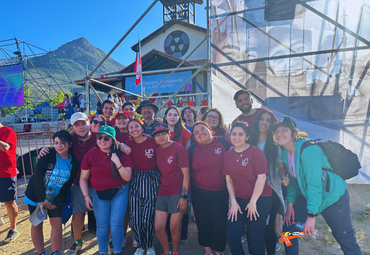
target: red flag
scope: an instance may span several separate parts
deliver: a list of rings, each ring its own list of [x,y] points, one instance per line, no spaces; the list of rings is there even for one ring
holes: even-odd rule
[[[135,61],[134,72],[140,72],[142,71],[141,60],[140,42],[140,39],[138,43],[136,58]],[[140,74],[141,75],[136,75],[136,86],[140,83],[142,79],[142,75]]]

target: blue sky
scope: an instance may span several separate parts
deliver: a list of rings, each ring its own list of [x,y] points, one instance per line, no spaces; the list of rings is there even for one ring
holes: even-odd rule
[[[0,30],[0,40],[10,39],[15,37],[42,48],[54,50],[66,42],[71,41],[80,37],[85,37],[91,44],[107,53],[116,43],[147,8],[154,1],[150,0],[138,0],[134,1],[124,0],[118,0],[114,1],[110,0],[100,1],[95,0],[61,1],[47,1],[43,0],[33,1],[18,0],[16,1],[1,1]],[[114,52],[111,56],[122,64],[127,65],[134,61],[135,53],[129,48],[138,41],[138,34],[142,39],[158,28],[163,25],[162,5],[159,1],[154,7],[144,18]],[[203,27],[206,27],[206,13],[204,9],[205,3],[202,6],[197,4],[197,11],[196,24]]]

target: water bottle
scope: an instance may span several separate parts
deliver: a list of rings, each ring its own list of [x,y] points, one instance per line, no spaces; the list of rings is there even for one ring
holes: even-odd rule
[[[46,192],[46,200],[47,200],[51,203],[52,203],[54,199],[55,192],[50,186]]]
[[[304,223],[300,222],[292,222],[297,229],[302,232],[303,230]],[[314,230],[315,232],[310,234],[309,236],[310,236],[315,239],[319,236],[319,230],[318,232],[315,228]]]

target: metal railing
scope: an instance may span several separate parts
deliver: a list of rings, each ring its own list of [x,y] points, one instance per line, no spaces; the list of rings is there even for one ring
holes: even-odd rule
[[[39,150],[44,147],[52,147],[53,143],[52,142],[52,135],[56,132],[52,131],[41,131],[37,132],[28,132],[16,133],[17,139],[17,154],[21,159],[21,169],[18,168],[18,171],[23,173],[23,179],[17,179],[17,190],[18,198],[24,197],[24,192],[27,187],[27,175],[29,176],[29,170],[30,170],[32,176],[34,173],[34,164],[35,166],[34,157],[37,163],[37,161]],[[29,169],[28,168],[28,162],[26,162],[25,155],[28,155],[29,161]],[[22,194],[20,194],[20,190],[23,190]],[[17,157],[17,165],[19,161]],[[37,154],[35,156],[34,150]]]

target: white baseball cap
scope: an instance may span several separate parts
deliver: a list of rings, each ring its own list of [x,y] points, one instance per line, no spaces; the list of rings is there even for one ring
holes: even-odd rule
[[[71,117],[70,122],[71,120],[71,125],[75,125],[73,124],[80,120],[86,121],[87,123],[88,119],[88,118],[85,113],[79,112],[74,113]]]

